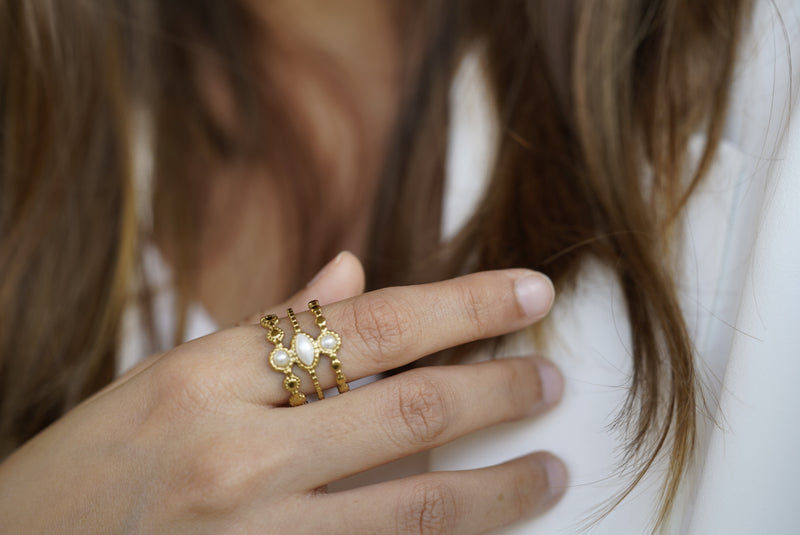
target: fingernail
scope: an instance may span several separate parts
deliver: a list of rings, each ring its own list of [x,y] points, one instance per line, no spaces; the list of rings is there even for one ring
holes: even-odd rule
[[[525,276],[515,281],[515,293],[518,301],[525,314],[529,317],[538,319],[546,314],[549,310],[552,304],[554,297],[554,288],[549,278],[542,274],[538,273]]]
[[[545,501],[548,506],[553,504],[562,496],[566,489],[567,483],[567,473],[566,468],[563,462],[555,456],[549,454],[544,457],[543,463],[545,470],[548,483],[548,496]]]
[[[306,287],[309,287],[313,285],[335,266],[340,262],[343,256],[344,250],[335,257],[330,261],[307,283]]]
[[[537,361],[538,372],[541,385],[541,392],[542,400],[546,406],[550,406],[555,405],[562,397],[564,387],[563,378],[558,369],[550,362],[542,358],[538,358]]]

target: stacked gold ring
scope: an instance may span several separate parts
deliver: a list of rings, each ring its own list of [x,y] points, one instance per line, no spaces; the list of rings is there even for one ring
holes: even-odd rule
[[[291,308],[287,309],[287,314],[292,325],[294,335],[288,348],[283,342],[285,333],[278,325],[278,317],[272,313],[261,318],[261,326],[267,330],[266,338],[274,347],[269,356],[269,363],[274,370],[286,374],[283,385],[290,394],[290,406],[298,406],[307,402],[306,397],[300,390],[301,380],[292,370],[295,365],[306,371],[310,376],[319,399],[324,399],[324,395],[316,374],[316,369],[321,355],[326,355],[336,376],[337,389],[341,393],[347,392],[349,388],[337,354],[341,346],[341,336],[328,328],[326,319],[317,300],[308,302],[308,307],[314,316],[316,324],[320,331],[316,338],[301,330],[294,312]]]

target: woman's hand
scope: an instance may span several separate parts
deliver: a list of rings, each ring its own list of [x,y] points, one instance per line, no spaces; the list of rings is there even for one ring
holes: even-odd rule
[[[298,407],[285,407],[289,395],[282,386],[283,375],[272,370],[266,359],[272,348],[260,326],[251,324],[227,329],[183,345],[150,360],[75,409],[17,451],[0,468],[0,523],[3,533],[289,533],[306,534],[482,533],[553,505],[564,487],[564,467],[552,455],[540,453],[481,470],[425,474],[332,494],[320,490],[330,482],[441,444],[487,426],[539,413],[558,400],[561,392],[561,377],[544,359],[505,359],[470,365],[420,368],[390,377],[343,394]],[[438,283],[380,290],[323,306],[329,328],[341,334],[343,343],[338,355],[349,380],[380,373],[448,347],[521,329],[541,318],[552,304],[552,286],[541,275],[522,269],[480,273]],[[297,307],[299,323],[305,332],[316,334],[312,314]],[[325,358],[317,369],[323,388],[336,384]],[[300,371],[307,393],[313,391],[311,381]],[[285,319],[280,320],[289,340],[292,331]]]

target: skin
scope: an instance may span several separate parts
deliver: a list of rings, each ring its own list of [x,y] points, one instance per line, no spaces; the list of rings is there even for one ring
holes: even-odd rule
[[[266,370],[265,355],[270,347],[260,326],[246,322],[151,357],[26,444],[0,466],[0,515],[6,533],[410,533],[465,534],[481,533],[546,509],[558,499],[565,484],[565,468],[552,454],[538,453],[497,466],[473,471],[425,474],[333,494],[324,493],[325,484],[398,458],[432,448],[489,425],[541,414],[558,400],[563,384],[551,364],[540,358],[505,359],[470,365],[415,369],[322,401],[298,407],[287,407],[282,375]],[[553,301],[552,286],[544,276],[522,269],[480,273],[432,284],[393,288],[362,294],[363,275],[355,256],[344,254],[297,296],[269,310],[292,306],[299,312],[310,295],[323,296],[328,324],[344,338],[340,356],[350,381],[403,365],[422,356],[458,344],[527,327],[546,314]],[[301,326],[313,333],[313,318],[308,311],[297,314]],[[324,388],[335,385],[329,367],[318,367]]]

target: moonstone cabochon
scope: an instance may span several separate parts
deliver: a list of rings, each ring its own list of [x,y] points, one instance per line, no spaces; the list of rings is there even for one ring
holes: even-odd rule
[[[288,352],[284,350],[280,349],[273,352],[272,359],[273,366],[279,368],[283,368],[290,364],[291,358]]]
[[[313,366],[317,356],[313,341],[311,339],[306,333],[297,333],[294,338],[293,345],[299,360],[304,366],[309,367]]]
[[[326,334],[320,338],[320,343],[321,347],[326,350],[332,350],[336,348],[338,344],[336,337],[331,334]]]

